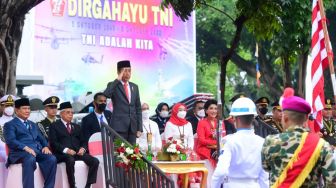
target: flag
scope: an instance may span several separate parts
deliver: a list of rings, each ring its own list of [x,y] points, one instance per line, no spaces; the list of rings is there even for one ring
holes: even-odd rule
[[[255,56],[257,61],[256,66],[256,80],[258,88],[260,87],[260,79],[261,75],[259,67],[258,58],[258,45],[256,42],[256,47]]]
[[[322,18],[320,10],[321,10],[319,5],[318,0],[313,0],[312,13],[312,30],[311,53],[311,61],[308,65],[310,70],[311,71],[306,74],[310,74],[311,88],[312,93],[310,102],[312,106],[312,114],[314,118],[314,122],[309,125],[311,130],[316,131],[314,132],[319,132],[323,125],[323,120],[322,111],[324,107],[324,81],[323,72],[326,67],[328,67],[328,56],[326,47],[325,42],[325,38],[323,30],[322,22],[326,20],[325,18]]]

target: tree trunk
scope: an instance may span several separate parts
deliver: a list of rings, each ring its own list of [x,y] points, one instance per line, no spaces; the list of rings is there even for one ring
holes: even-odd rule
[[[284,87],[292,87],[291,72],[290,66],[289,57],[285,56],[283,58],[283,69],[285,76],[284,74],[285,78],[284,83]]]
[[[0,90],[5,94],[16,94],[16,73],[17,59],[22,36],[22,32],[24,23],[25,16],[28,11],[35,6],[44,1],[45,0],[0,0],[0,7],[1,11],[0,16]]]
[[[239,43],[241,34],[244,24],[247,20],[247,16],[246,18],[244,15],[240,15],[235,21],[236,31],[231,43],[230,47],[228,51],[225,55],[221,55],[220,62],[221,72],[220,81],[221,99],[223,104],[225,104],[225,99],[224,101],[225,95],[225,88],[226,72],[226,68],[229,61],[232,57],[236,48],[237,48]]]
[[[304,52],[303,51],[301,55],[300,55],[299,72],[297,80],[298,80],[298,88],[297,92],[299,96],[304,97],[305,95],[305,85],[306,71],[307,67],[308,51]]]

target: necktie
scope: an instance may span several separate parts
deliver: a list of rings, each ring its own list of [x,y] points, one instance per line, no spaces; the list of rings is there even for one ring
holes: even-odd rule
[[[27,121],[24,121],[24,123],[27,129],[29,129],[29,125]]]
[[[103,117],[103,115],[101,115],[99,119],[100,123],[100,124],[104,122]]]
[[[67,123],[66,126],[67,126],[67,130],[70,135],[71,132],[71,128],[70,123]]]
[[[124,83],[124,88],[128,101],[130,101],[129,98],[128,88],[128,84],[126,83]]]

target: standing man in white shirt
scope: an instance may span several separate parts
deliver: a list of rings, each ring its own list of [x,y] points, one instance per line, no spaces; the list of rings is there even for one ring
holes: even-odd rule
[[[219,188],[223,182],[223,188],[243,188],[247,187],[252,188],[264,188],[269,187],[268,174],[263,170],[261,160],[261,151],[264,139],[256,135],[255,134],[252,128],[252,122],[256,114],[256,107],[254,103],[251,99],[243,97],[236,100],[232,105],[230,115],[235,118],[235,123],[237,128],[237,132],[227,137],[223,152],[220,156],[214,173],[212,177],[212,188]]]

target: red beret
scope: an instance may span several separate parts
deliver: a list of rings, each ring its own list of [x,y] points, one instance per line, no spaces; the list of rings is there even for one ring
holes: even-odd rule
[[[311,107],[309,103],[302,98],[296,96],[292,96],[290,97],[284,98],[282,102],[282,107],[283,111],[287,110],[294,111],[306,114],[309,114],[311,111]]]

